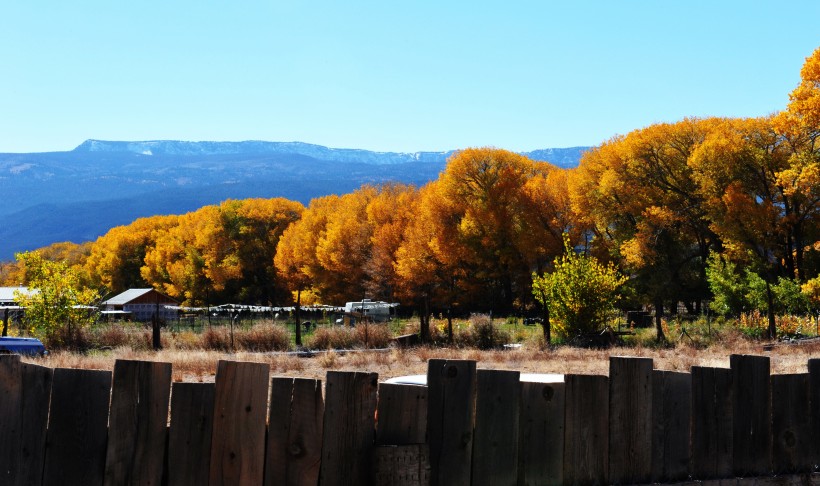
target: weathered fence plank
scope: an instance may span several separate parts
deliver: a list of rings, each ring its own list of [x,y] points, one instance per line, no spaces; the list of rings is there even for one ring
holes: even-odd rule
[[[772,396],[772,419],[773,441],[772,461],[774,472],[778,474],[808,472],[812,470],[811,456],[812,440],[809,416],[809,374],[792,374],[790,375],[775,375],[771,376]],[[815,437],[815,442],[820,439]]]
[[[219,361],[217,368],[214,416],[210,463],[210,486],[231,485],[258,485],[263,483],[264,477],[266,415],[267,409],[269,364],[228,361]]]
[[[820,440],[816,440],[820,437],[820,359],[817,358],[808,360],[809,380],[809,393],[810,411],[811,433],[815,440],[813,440],[809,459],[811,464],[820,465]]]
[[[38,486],[42,483],[45,453],[47,426],[53,376],[53,369],[39,365],[23,363],[21,367],[22,387],[21,408],[20,467],[20,472],[17,482],[18,486]]]
[[[425,442],[427,430],[427,387],[416,385],[380,383],[378,391],[378,404],[376,445],[401,445],[420,444]]]
[[[730,355],[730,361],[733,377],[733,470],[736,475],[742,477],[767,475],[771,472],[772,466],[771,394],[770,363],[769,357],[741,355]]]
[[[320,471],[320,483],[324,486],[357,484],[368,485],[372,477],[370,468],[374,444],[375,418],[377,399],[378,374],[374,373],[329,371],[327,375],[325,409],[323,428],[327,433],[323,434],[322,451]]]
[[[268,437],[266,459],[265,484],[270,486],[277,485],[317,485],[320,470],[324,405],[321,390],[321,380],[275,377],[271,381],[271,392]]]
[[[22,387],[20,355],[0,354],[0,361],[0,484],[14,484],[18,481],[20,473],[20,461],[21,413]]]
[[[558,485],[563,484],[564,431],[564,406],[565,394],[564,383],[549,383],[521,382],[521,407],[519,435],[519,485]]]
[[[726,478],[732,476],[733,444],[732,370],[728,369],[693,366],[691,370],[692,386],[692,431],[691,448],[692,456],[691,471],[694,478],[699,479]]]
[[[565,375],[565,411],[564,484],[609,484],[608,476],[609,442],[609,380],[606,376],[584,375]]]
[[[692,379],[689,373],[666,371],[653,371],[653,389],[652,420],[653,424],[652,443],[652,482],[676,481],[685,479],[689,476],[690,453],[690,432],[692,397]]]
[[[520,373],[516,371],[488,370],[477,370],[476,412],[472,464],[472,486],[514,485],[517,483],[519,418],[520,412]]]
[[[613,483],[644,483],[650,481],[652,470],[652,383],[653,362],[651,358],[638,358],[610,357],[609,389],[610,396],[609,409],[609,480]]]
[[[174,383],[172,387],[171,408],[171,419],[168,446],[168,486],[196,486],[208,483],[210,471],[210,461],[216,387],[214,383]]]
[[[430,484],[429,447],[425,444],[409,444],[405,445],[394,445],[378,446],[374,448],[373,463],[373,486],[426,486]]]
[[[51,405],[48,430],[43,485],[74,485],[95,486],[102,485],[104,479],[108,416],[112,377],[112,373],[108,371],[58,368],[54,370]]]
[[[123,484],[140,485],[160,485],[163,476],[172,368],[171,363],[122,360],[117,360],[114,367],[105,474],[105,485],[110,486]]]
[[[470,485],[473,442],[473,430],[475,419],[476,377],[476,361],[430,359],[428,363],[428,407],[427,422],[431,472],[431,485],[436,486],[451,486]]]

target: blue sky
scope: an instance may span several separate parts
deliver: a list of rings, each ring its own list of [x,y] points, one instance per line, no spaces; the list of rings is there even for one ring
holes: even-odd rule
[[[784,109],[805,58],[820,46],[820,2],[688,1],[586,1],[557,3],[548,1],[285,1],[147,0],[139,2],[33,0],[6,2],[0,8],[0,152],[68,151],[86,139],[127,140],[167,139],[304,141],[329,146],[388,151],[441,150],[490,145],[515,151],[598,144],[611,137],[657,122],[678,120],[686,116],[759,116]]]

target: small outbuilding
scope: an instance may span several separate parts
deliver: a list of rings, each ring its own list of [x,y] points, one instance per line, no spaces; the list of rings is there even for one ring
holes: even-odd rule
[[[129,316],[132,320],[143,322],[150,321],[156,314],[162,322],[177,319],[179,301],[151,288],[146,289],[130,289],[103,302],[103,314]]]

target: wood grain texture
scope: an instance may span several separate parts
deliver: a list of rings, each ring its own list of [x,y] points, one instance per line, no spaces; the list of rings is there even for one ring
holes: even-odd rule
[[[327,375],[325,408],[323,428],[324,429],[320,473],[320,482],[323,486],[356,484],[367,485],[371,479],[370,469],[374,444],[378,378],[377,373],[329,371]]]
[[[615,483],[643,483],[650,481],[652,469],[652,383],[653,360],[648,358],[611,357],[609,379],[610,392],[609,411],[609,480]]]
[[[111,391],[112,373],[108,371],[58,368],[54,370],[50,414],[48,430],[43,484],[50,486],[73,485],[98,486],[103,484],[105,467],[109,402]]]
[[[692,456],[691,471],[694,478],[699,479],[726,478],[732,476],[733,448],[732,372],[728,369],[701,367],[696,366],[691,368],[692,386]]]
[[[472,486],[516,485],[518,478],[518,441],[520,406],[520,375],[519,371],[477,370],[476,415],[472,464]]]
[[[730,362],[733,378],[733,458],[733,471],[738,477],[751,476],[761,476],[769,474],[772,469],[772,450],[770,361],[768,357],[743,355],[730,355]]]
[[[171,419],[168,444],[168,486],[200,486],[208,483],[210,471],[210,460],[214,407],[216,388],[214,383],[174,383],[172,387],[171,408]]]
[[[53,377],[53,369],[35,364],[22,363],[21,368],[22,386],[21,405],[22,433],[20,439],[20,472],[17,482],[18,486],[38,486],[42,483],[45,454],[47,427]]]
[[[404,445],[425,443],[427,430],[427,386],[380,383],[378,393],[378,409],[376,429],[377,429],[376,440],[377,445]]]
[[[20,356],[13,354],[0,354],[0,484],[16,485],[20,475],[20,443],[22,423],[21,410],[22,391],[21,368]]]
[[[321,390],[322,384],[321,380],[284,378],[274,377],[271,383],[271,392],[268,440],[266,460],[265,485],[317,485],[320,472],[322,445],[324,412],[324,403]]]
[[[476,361],[430,359],[428,363],[427,381],[428,385],[428,395],[427,434],[430,451],[431,481],[432,486],[449,486],[470,485],[473,441],[473,431],[475,420],[476,378]]]
[[[533,485],[558,485],[563,484],[565,392],[564,383],[543,383],[521,382],[521,411],[519,421],[519,484],[528,486]]]
[[[607,376],[584,375],[565,375],[565,425],[564,458],[564,484],[609,484],[608,476],[609,442],[609,380]]]
[[[652,413],[653,417],[652,450],[652,481],[657,482],[668,482],[686,479],[689,475],[690,453],[690,433],[692,398],[692,379],[689,373],[655,370],[653,374],[653,396]]]
[[[210,486],[257,486],[264,481],[265,441],[268,389],[269,364],[229,361],[219,361],[217,368],[214,416],[210,461]]]
[[[374,448],[373,463],[373,486],[426,486],[430,484],[429,448],[426,444],[378,446]]]
[[[812,472],[813,466],[811,459],[811,450],[814,442],[820,439],[816,437],[812,438],[811,432],[809,410],[809,374],[791,374],[789,375],[775,375],[771,376],[772,390],[772,426],[773,434],[772,461],[773,469],[776,474],[783,474],[805,472]]]
[[[168,363],[141,361],[117,360],[114,369],[105,473],[106,486],[123,485],[160,486],[163,476],[171,382],[172,365]]]

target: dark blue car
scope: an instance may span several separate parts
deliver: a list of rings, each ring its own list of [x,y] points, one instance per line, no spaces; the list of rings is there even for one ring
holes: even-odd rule
[[[0,337],[0,353],[10,353],[28,355],[37,355],[41,356],[47,353],[46,348],[40,340],[35,338],[15,337]]]

